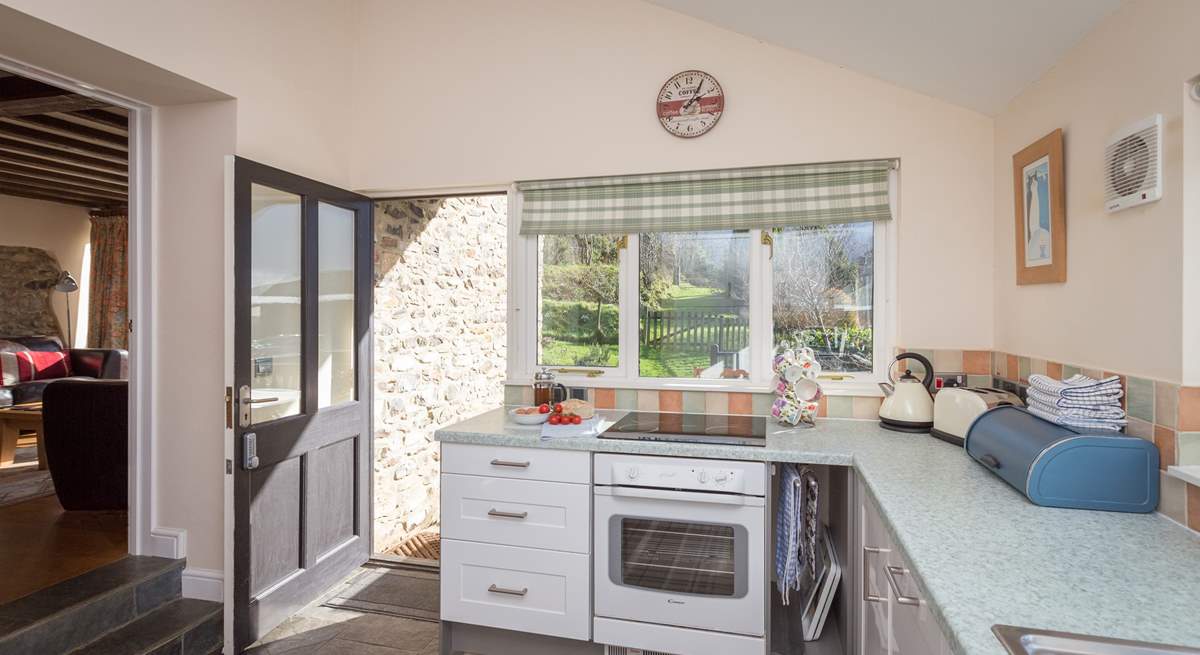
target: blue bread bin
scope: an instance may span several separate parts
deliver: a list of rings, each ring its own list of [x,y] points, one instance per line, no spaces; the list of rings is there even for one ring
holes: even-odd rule
[[[1159,452],[1150,441],[1117,433],[1094,432],[1088,433],[1078,432],[1045,420],[1017,407],[1002,406],[990,410],[979,416],[968,429],[964,447],[969,455],[1038,505],[1056,507],[1139,513],[1153,512],[1159,504]]]

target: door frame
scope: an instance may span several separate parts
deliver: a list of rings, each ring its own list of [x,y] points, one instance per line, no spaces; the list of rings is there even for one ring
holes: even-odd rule
[[[0,69],[42,82],[125,109],[129,112],[128,177],[128,316],[133,329],[129,336],[129,404],[127,545],[129,555],[151,555],[175,558],[186,557],[184,537],[181,530],[154,526],[153,423],[152,351],[151,344],[153,329],[152,295],[154,287],[152,259],[152,135],[153,107],[139,101],[0,55]]]

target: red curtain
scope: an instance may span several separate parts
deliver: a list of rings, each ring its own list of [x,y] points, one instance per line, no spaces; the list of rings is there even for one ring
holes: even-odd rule
[[[94,348],[115,348],[126,349],[128,344],[128,217],[124,213],[92,213],[91,218],[91,261],[88,310],[88,346]]]

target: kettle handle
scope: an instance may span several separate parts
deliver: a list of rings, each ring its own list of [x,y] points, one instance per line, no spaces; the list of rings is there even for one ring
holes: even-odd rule
[[[925,374],[922,380],[922,385],[929,389],[933,383],[935,374],[933,366],[929,359],[919,353],[911,352],[900,353],[893,361],[894,364],[905,359],[912,359],[922,364],[925,370]],[[889,365],[888,376],[893,383],[897,382]]]

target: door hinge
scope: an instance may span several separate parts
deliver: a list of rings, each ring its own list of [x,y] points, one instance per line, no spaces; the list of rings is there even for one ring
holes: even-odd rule
[[[226,429],[233,429],[233,416],[234,412],[233,405],[233,387],[226,387],[225,392],[226,416]]]
[[[230,476],[233,472],[233,463],[232,459],[225,459],[225,473]]]
[[[133,320],[129,319],[127,323],[127,328],[129,333],[133,334]]]

